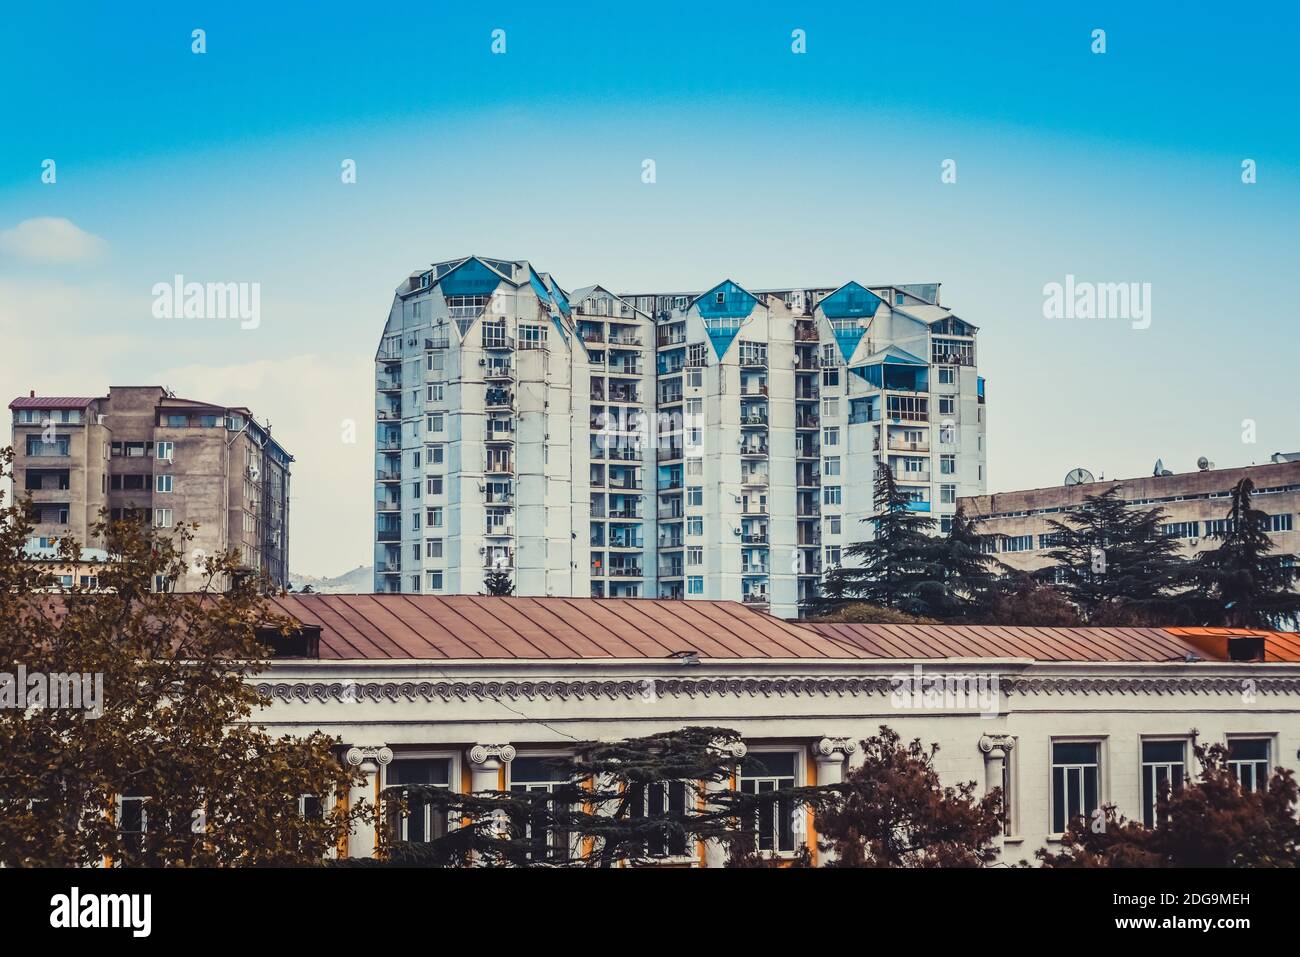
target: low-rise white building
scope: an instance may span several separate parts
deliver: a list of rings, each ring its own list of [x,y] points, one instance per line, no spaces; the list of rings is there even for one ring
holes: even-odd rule
[[[1036,849],[1051,845],[1070,816],[1113,803],[1128,818],[1148,817],[1160,782],[1194,772],[1191,740],[1230,743],[1236,773],[1248,787],[1259,787],[1274,766],[1296,767],[1300,736],[1300,644],[1295,635],[1200,629],[1079,629],[923,626],[810,625],[779,620],[737,602],[518,598],[288,595],[273,601],[311,637],[312,658],[278,659],[256,681],[272,701],[256,718],[274,732],[302,734],[317,729],[340,738],[343,758],[366,771],[369,780],[350,799],[372,799],[388,784],[414,780],[464,791],[546,785],[536,758],[561,752],[575,741],[639,736],[695,724],[734,728],[776,786],[835,782],[862,758],[858,743],[887,724],[904,738],[939,743],[937,767],[946,784],[975,780],[982,788],[1003,787],[1008,799],[1003,861],[1032,860]],[[816,843],[816,821],[806,816],[765,829],[759,845],[780,857]],[[371,856],[377,837],[369,828],[351,836],[349,855]],[[717,852],[694,848],[682,863],[718,867]],[[431,835],[444,825],[429,820],[416,829]]]

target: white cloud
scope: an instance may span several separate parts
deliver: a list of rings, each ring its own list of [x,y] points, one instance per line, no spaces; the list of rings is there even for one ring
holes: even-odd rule
[[[0,250],[22,259],[34,262],[55,263],[69,263],[91,261],[100,257],[107,249],[108,244],[101,238],[85,231],[66,218],[52,217],[39,217],[22,221],[16,226],[0,232]]]

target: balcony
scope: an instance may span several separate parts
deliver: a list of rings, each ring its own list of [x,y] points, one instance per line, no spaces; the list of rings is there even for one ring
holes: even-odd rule
[[[768,364],[768,358],[766,353],[758,354],[747,354],[742,351],[738,361],[741,368],[767,368]]]
[[[756,387],[741,388],[740,395],[744,398],[766,398],[769,394],[768,385],[761,385]]]
[[[398,483],[402,480],[400,473],[381,469],[377,471],[377,482],[384,483]]]
[[[801,546],[819,546],[822,540],[819,527],[811,531],[800,530],[798,537],[798,544]]]
[[[902,483],[928,484],[931,480],[931,473],[927,470],[900,471],[896,468],[893,469],[897,482]]]
[[[489,537],[508,537],[513,535],[513,526],[508,523],[494,522],[488,521],[485,526],[485,535]]]
[[[377,530],[377,540],[381,542],[393,542],[400,541],[401,537],[401,532],[399,527],[391,526],[380,526]]]
[[[683,458],[684,453],[682,447],[678,446],[671,446],[673,447],[657,449],[656,458],[658,462],[667,462],[677,460]]]
[[[402,388],[400,378],[387,376],[378,376],[376,380],[376,387],[379,392],[400,392]]]
[[[764,592],[749,592],[742,595],[742,603],[750,605],[765,605],[769,604],[768,595]]]
[[[512,461],[508,458],[496,458],[494,457],[489,459],[485,467],[485,473],[493,475],[513,475],[513,466]]]
[[[376,445],[377,449],[388,451],[400,451],[402,447],[400,438],[392,437],[381,437],[377,437]]]
[[[507,379],[512,378],[512,367],[510,363],[490,362],[485,367],[484,376],[485,380]]]
[[[612,521],[640,521],[643,517],[640,509],[622,509],[618,510],[611,510],[608,514],[608,519]]]
[[[769,475],[765,472],[755,472],[742,475],[742,485],[748,487],[766,487],[769,483]]]
[[[742,534],[742,544],[754,546],[765,546],[769,544],[768,534],[764,531],[760,532],[753,532]]]
[[[740,454],[743,456],[767,456],[769,448],[766,442],[760,443],[746,442],[740,446]]]
[[[609,391],[608,401],[616,403],[627,404],[640,404],[642,400],[639,391],[632,389],[612,387]]]
[[[684,329],[665,332],[661,331],[657,337],[657,343],[658,347],[662,347],[683,344],[686,342],[686,334]]]
[[[768,417],[765,411],[751,411],[741,415],[740,421],[741,427],[765,427],[768,423]]]
[[[424,339],[424,348],[427,350],[444,350],[449,348],[449,336],[444,334]]]
[[[818,415],[796,415],[795,424],[796,429],[816,429],[820,427],[820,420]]]
[[[515,346],[515,341],[514,337],[508,335],[491,332],[486,328],[483,330],[482,347],[486,350],[513,350]]]
[[[820,483],[820,472],[816,470],[805,470],[797,475],[796,485],[800,487],[807,487],[818,486]]]
[[[814,458],[820,457],[820,445],[815,443],[810,445],[806,443],[796,446],[796,457],[801,459]]]
[[[608,571],[609,577],[624,578],[639,578],[644,577],[641,566],[611,566]]]
[[[795,341],[804,342],[819,342],[819,334],[816,328],[812,326],[801,325],[796,326],[794,337]]]
[[[657,485],[657,490],[661,493],[665,492],[680,491],[683,487],[683,483],[681,479],[671,479],[667,480],[660,480]]]
[[[743,576],[748,576],[752,577],[769,575],[769,569],[767,565],[763,564],[749,564],[742,562],[741,567],[741,572]]]
[[[377,500],[375,506],[376,512],[387,513],[396,512],[400,511],[400,501],[386,500]]]
[[[887,448],[891,450],[917,452],[930,452],[930,444],[928,440],[916,441],[907,441],[890,436],[887,441]]]
[[[743,504],[741,515],[757,515],[766,516],[770,513],[767,504],[747,502]]]
[[[820,501],[808,501],[798,503],[796,513],[798,517],[816,517],[820,516]]]
[[[514,432],[513,428],[499,429],[494,429],[490,427],[485,430],[485,441],[489,443],[514,443]],[[513,422],[509,424],[513,427]]]
[[[514,410],[514,395],[507,390],[495,389],[486,389],[485,394],[485,408],[492,411]]]
[[[380,409],[376,411],[376,418],[380,421],[393,421],[402,419],[400,410],[390,409]]]

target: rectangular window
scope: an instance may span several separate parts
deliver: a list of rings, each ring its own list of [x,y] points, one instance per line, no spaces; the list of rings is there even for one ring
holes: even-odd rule
[[[703,546],[691,546],[686,549],[686,566],[699,566],[703,564]]]
[[[702,506],[703,488],[696,486],[687,487],[687,506]]]
[[[1001,550],[1004,552],[1020,552],[1032,550],[1033,546],[1033,535],[1024,535],[1022,536],[1007,536],[1003,538],[1003,542]]]
[[[427,509],[427,513],[426,517],[428,527],[443,528],[443,508],[439,507]]]
[[[1142,782],[1143,824],[1150,829],[1159,823],[1157,807],[1160,797],[1173,791],[1181,790],[1184,782],[1186,762],[1186,742],[1181,740],[1169,741],[1142,741]]]
[[[173,476],[170,474],[159,474],[155,476],[155,492],[162,493],[171,493],[173,490]]]
[[[155,510],[155,527],[162,528],[168,528],[172,527],[173,521],[173,514],[171,509],[161,508]]]
[[[426,573],[428,590],[432,591],[439,590],[443,587],[443,579],[444,573],[441,571],[430,571]]]
[[[687,517],[687,526],[686,533],[690,536],[703,536],[703,516]]]
[[[837,535],[841,533],[841,522],[842,520],[840,515],[831,515],[826,517],[825,521],[828,534]]]
[[[1052,750],[1052,833],[1063,834],[1072,819],[1080,815],[1087,819],[1099,807],[1100,783],[1099,772],[1100,746],[1099,742],[1053,742]]]
[[[829,447],[838,446],[839,434],[839,430],[837,427],[823,428],[823,445]]]
[[[1228,767],[1245,791],[1266,791],[1269,775],[1270,751],[1270,740],[1265,738],[1235,738],[1228,741],[1229,750]]]
[[[167,441],[157,442],[156,451],[157,459],[165,461],[172,461],[174,454],[174,446],[173,442]]]
[[[435,444],[428,447],[428,462],[430,465],[443,464],[445,459],[445,444]]]
[[[955,383],[956,377],[956,367],[952,366],[940,366],[938,369],[938,380],[940,384],[949,385]]]
[[[440,475],[435,476],[426,476],[426,486],[428,495],[439,495],[443,494],[444,488],[444,477]]]
[[[837,567],[841,564],[842,556],[842,551],[840,546],[827,546],[825,549],[825,562],[828,567]]]
[[[759,795],[791,789],[796,785],[796,755],[792,752],[763,751],[748,753],[742,762],[739,777],[740,793]],[[756,851],[788,854],[795,851],[794,805],[789,799],[773,800],[770,806],[762,809],[754,820],[748,822],[749,829],[756,835]]]
[[[841,461],[839,456],[825,458],[823,464],[823,476],[839,476],[841,473],[840,469]]]
[[[940,502],[944,504],[954,504],[956,499],[956,486],[951,484],[945,484],[940,486]]]
[[[445,417],[443,413],[436,413],[428,416],[427,430],[431,433],[442,433],[444,430],[444,419]]]
[[[406,800],[407,810],[404,815],[397,806],[389,810],[389,822],[394,836],[399,840],[417,843],[425,843],[444,836],[449,828],[446,816],[435,809],[428,801],[415,794],[408,794]],[[447,758],[396,757],[384,770],[385,787],[419,786],[432,789],[449,789],[451,785],[451,760]]]
[[[956,474],[955,454],[942,454],[940,457],[940,473],[946,475],[951,475]]]
[[[841,505],[841,486],[827,486],[823,488],[823,504],[828,505]]]
[[[562,782],[561,774],[552,758],[519,756],[509,764],[509,790],[514,793],[553,793]],[[541,821],[526,817],[519,817],[511,821],[511,828],[514,838],[536,843],[537,850],[529,853],[530,858],[566,859],[570,854],[569,835],[561,829],[546,831]]]
[[[704,592],[704,580],[702,576],[689,576],[687,579],[687,592],[691,595],[702,595]]]
[[[425,558],[443,558],[443,539],[439,538],[426,539]]]
[[[955,396],[940,396],[938,400],[938,411],[941,416],[951,416],[955,414]]]
[[[433,402],[441,402],[444,398],[444,386],[441,384],[428,384],[426,390],[426,401]]]

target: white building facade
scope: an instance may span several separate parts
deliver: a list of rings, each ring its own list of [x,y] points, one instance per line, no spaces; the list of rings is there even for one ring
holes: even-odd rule
[[[756,774],[775,786],[835,783],[863,760],[859,742],[888,725],[906,741],[938,742],[936,767],[945,786],[975,781],[979,792],[1003,788],[1006,831],[999,840],[1002,862],[1033,861],[1035,850],[1053,847],[1070,817],[1113,804],[1124,817],[1151,823],[1161,783],[1197,773],[1192,744],[1226,743],[1243,787],[1262,788],[1274,767],[1295,768],[1300,741],[1300,662],[1211,660],[1206,650],[1159,629],[1021,629],[843,625],[834,636],[802,624],[777,621],[737,603],[543,599],[417,598],[415,608],[428,626],[405,620],[383,636],[409,650],[428,645],[427,657],[394,658],[343,596],[289,596],[282,610],[324,629],[321,659],[279,660],[255,680],[272,702],[256,718],[272,732],[301,734],[318,729],[341,740],[340,754],[368,777],[347,799],[373,801],[386,785],[417,779],[463,792],[541,786],[537,759],[561,753],[576,740],[620,740],[694,725],[734,728],[744,741],[738,773],[737,787]],[[763,825],[758,846],[776,857],[794,857],[804,845],[818,855],[816,820],[802,812]],[[360,827],[346,853],[364,857],[376,853],[376,831]],[[680,864],[722,866],[716,847],[690,847]],[[953,656],[945,645],[974,639],[990,650],[983,656]],[[1026,654],[1028,645],[1056,649],[1048,659]],[[329,633],[346,621],[348,647]],[[877,639],[901,652],[880,658]],[[421,834],[440,834],[443,822],[428,822]]]
[[[703,293],[623,294],[592,285],[570,295],[526,263],[471,257],[412,274],[395,298],[377,360],[376,590],[475,593],[487,568],[500,567],[514,574],[515,594],[738,600],[793,618],[847,546],[871,535],[872,479],[878,464],[888,463],[915,509],[936,517],[935,533],[946,531],[958,499],[987,489],[984,388],[976,369],[976,329],[938,304],[938,285],[749,291],[729,279]]]

